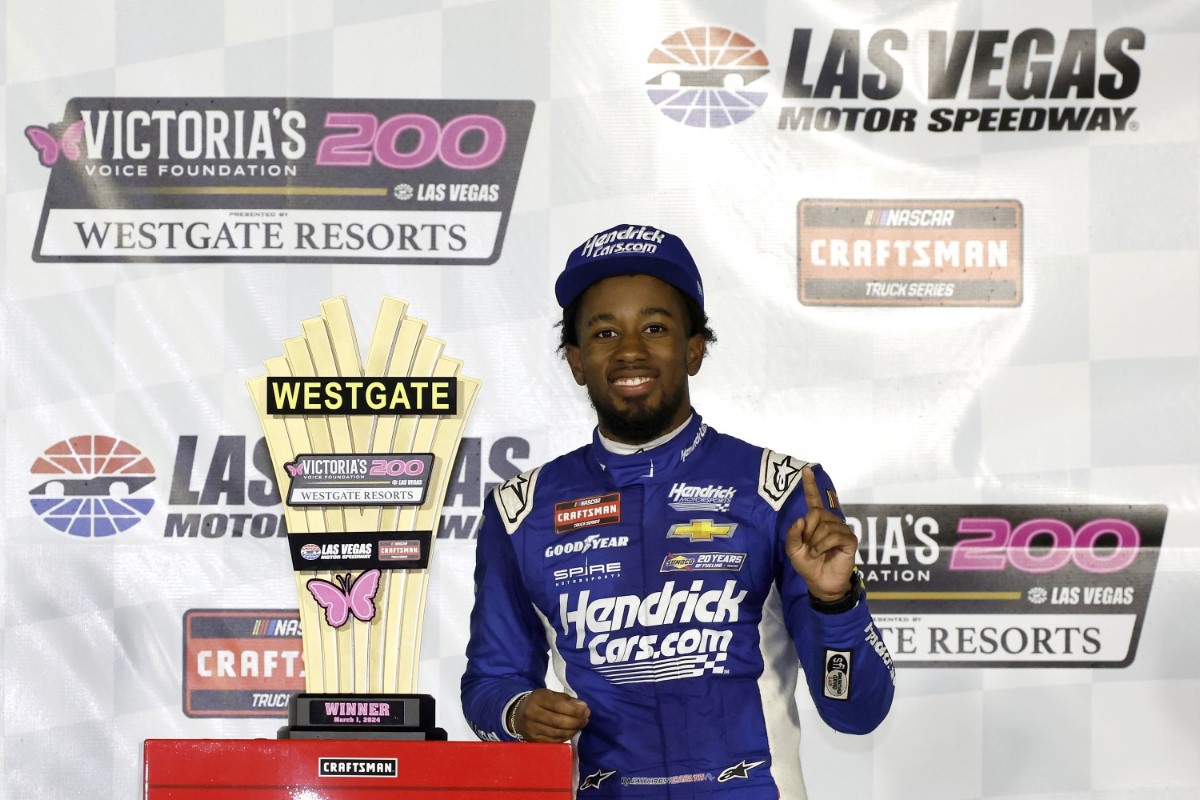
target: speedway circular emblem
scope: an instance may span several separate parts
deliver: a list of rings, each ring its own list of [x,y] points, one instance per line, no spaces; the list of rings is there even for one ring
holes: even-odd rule
[[[154,505],[154,499],[132,496],[155,480],[154,467],[138,448],[126,441],[109,436],[85,435],[63,440],[47,448],[35,461],[29,471],[42,481],[29,492],[32,509],[51,527],[74,536],[87,537],[109,536],[133,527],[145,517]]]
[[[761,107],[767,96],[767,91],[753,91],[747,87],[768,74],[768,60],[760,48],[746,36],[726,28],[716,27],[693,27],[670,35],[649,55],[648,62],[657,73],[647,81],[649,99],[667,116],[688,126],[710,128],[727,127],[748,119]]]

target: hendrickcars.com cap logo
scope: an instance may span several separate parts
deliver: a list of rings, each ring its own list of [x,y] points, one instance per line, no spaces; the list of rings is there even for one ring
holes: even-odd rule
[[[30,471],[40,482],[29,491],[31,507],[49,526],[77,537],[100,537],[113,535],[137,525],[153,508],[153,498],[132,496],[155,480],[154,466],[134,444],[114,437],[99,435],[82,435],[61,441],[47,448],[34,462]]]
[[[706,128],[725,127],[742,122],[755,114],[767,97],[767,91],[746,88],[769,73],[767,57],[753,41],[741,34],[723,27],[694,27],[669,35],[650,55],[647,62],[658,72],[647,81],[649,99],[668,117],[689,126]]]

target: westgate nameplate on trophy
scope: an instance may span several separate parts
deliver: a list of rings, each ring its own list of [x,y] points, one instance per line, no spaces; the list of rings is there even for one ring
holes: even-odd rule
[[[434,698],[415,693],[424,610],[435,531],[464,427],[481,383],[460,373],[462,362],[443,353],[445,342],[426,336],[426,322],[409,316],[406,301],[385,297],[363,362],[345,298],[323,301],[321,316],[301,323],[302,335],[283,342],[284,355],[266,360],[266,373],[247,382],[268,443],[277,481],[285,494],[284,511],[299,603],[307,691],[292,698],[288,725],[280,729],[279,738],[367,738],[446,739],[446,732],[434,726]]]

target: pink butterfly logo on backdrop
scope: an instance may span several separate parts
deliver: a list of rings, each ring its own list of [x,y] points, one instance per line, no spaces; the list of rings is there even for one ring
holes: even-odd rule
[[[296,477],[304,474],[305,470],[305,466],[304,462],[298,461],[294,463],[286,463],[284,465],[291,476]]]
[[[24,133],[31,143],[39,152],[40,163],[44,166],[53,166],[58,160],[60,153],[72,162],[78,160],[82,153],[80,146],[83,138],[84,126],[82,119],[66,127],[61,137],[56,139],[54,135],[46,128],[34,125],[26,127]]]
[[[362,573],[352,582],[349,574],[336,574],[333,582],[315,578],[308,580],[306,586],[318,605],[325,609],[325,621],[333,628],[340,628],[347,622],[351,614],[360,621],[369,622],[373,619],[376,609],[373,601],[379,587],[381,574],[377,568]]]

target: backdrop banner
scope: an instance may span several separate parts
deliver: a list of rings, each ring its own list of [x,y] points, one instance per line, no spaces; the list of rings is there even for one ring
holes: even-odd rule
[[[1200,788],[1200,638],[1188,634],[1185,615],[1200,602],[1200,6],[1190,0],[892,3],[787,0],[555,3],[545,0],[168,4],[137,0],[51,1],[4,5],[2,289],[3,531],[0,767],[5,797],[116,800],[139,796],[144,739],[275,737],[297,692],[403,693],[437,698],[437,724],[451,740],[475,740],[459,709],[477,527],[488,490],[590,439],[595,414],[559,353],[554,281],[571,250],[593,233],[626,222],[679,234],[698,261],[716,342],[691,388],[695,407],[714,428],[826,466],[860,541],[860,566],[897,673],[896,705],[882,727],[864,738],[833,733],[799,697],[806,782],[813,800],[1195,800]],[[371,376],[377,322],[425,321],[419,339],[441,342],[463,370],[394,372],[374,400],[303,380]],[[410,380],[455,375],[460,417],[427,407],[428,433],[457,427],[443,451],[402,421],[405,443],[374,446],[382,404],[435,402]],[[403,503],[328,506],[329,493],[362,489],[315,475],[349,453],[373,453]],[[343,402],[324,418],[268,414],[247,392],[247,382],[273,377],[302,412],[308,391]],[[307,537],[365,515],[413,536],[351,536],[335,554]],[[402,622],[399,646],[365,630],[371,607]],[[303,363],[295,338],[332,355],[332,373]],[[278,454],[270,429],[305,435],[311,448]],[[437,550],[425,571],[380,563]],[[310,574],[293,569],[307,555],[322,558]],[[440,484],[439,508],[415,505]]]

